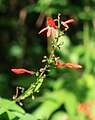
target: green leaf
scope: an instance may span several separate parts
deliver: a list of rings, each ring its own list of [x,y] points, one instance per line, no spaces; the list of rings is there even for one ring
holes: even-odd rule
[[[65,98],[65,107],[67,111],[67,112],[70,116],[74,116],[76,114],[77,108],[78,103],[76,97],[72,92],[66,91],[66,95],[64,96]]]
[[[35,118],[30,114],[26,113],[23,114],[15,111],[7,111],[7,112],[9,119],[10,120],[19,118],[17,119],[22,120],[27,120],[25,119],[30,120],[38,120]]]
[[[65,99],[65,94],[66,96],[65,91],[64,89],[59,89],[61,90],[56,90],[53,92],[48,92],[45,94],[44,94],[46,98],[52,100],[50,101],[55,101],[56,103],[60,105],[64,103]]]
[[[7,111],[8,116],[9,120],[11,120],[16,118],[18,117],[14,114],[15,113],[11,111]]]
[[[88,73],[86,73],[83,75],[84,81],[85,81],[88,88],[91,89],[93,88],[95,84],[95,80],[93,75]]]
[[[7,110],[17,111],[21,113],[25,113],[25,111],[13,101],[8,100],[3,98],[0,98],[0,115],[3,113],[9,111]]]
[[[45,102],[40,105],[40,107],[36,108],[38,109],[34,111],[33,115],[35,116],[39,119],[48,119],[49,118],[52,113],[53,115],[53,111],[54,113],[63,103],[64,105],[65,97],[66,99],[66,94],[65,89],[63,90],[64,89],[58,90],[60,89],[56,90],[53,92],[46,92],[44,95],[45,98]]]
[[[37,120],[35,117],[30,114],[26,113],[26,114],[22,116],[19,120]]]
[[[37,119],[44,119],[48,120],[48,119],[53,112],[58,108],[59,108],[59,104],[58,104],[54,101],[50,100],[46,100],[41,106],[40,104],[40,108],[39,106],[34,112],[33,115],[37,117]]]
[[[54,112],[56,113],[52,116],[51,120],[65,120],[66,119],[67,120],[68,118],[67,114],[62,111],[57,111],[59,112]]]

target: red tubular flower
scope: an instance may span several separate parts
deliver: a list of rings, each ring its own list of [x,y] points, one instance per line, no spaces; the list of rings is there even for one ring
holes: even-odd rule
[[[64,27],[69,28],[69,26],[67,24],[75,21],[72,19],[70,19],[64,22],[62,21],[61,23]]]
[[[68,63],[66,63],[61,66],[65,66],[71,68],[82,68],[82,66],[78,64]]]
[[[25,73],[32,74],[33,76],[34,73],[35,72],[24,69],[20,68],[22,69],[12,69],[10,70],[16,74],[21,74]]]
[[[57,27],[55,24],[54,20],[52,18],[48,17],[47,20],[47,27],[43,28],[38,34],[40,34],[45,31],[47,30],[47,37],[50,37],[51,33],[55,38],[56,34],[56,30],[55,30]]]
[[[62,64],[62,63],[58,61],[58,62],[55,63],[56,67],[57,68],[61,68],[59,67],[65,66],[71,68],[82,68],[82,66],[78,64],[68,63],[66,63]]]

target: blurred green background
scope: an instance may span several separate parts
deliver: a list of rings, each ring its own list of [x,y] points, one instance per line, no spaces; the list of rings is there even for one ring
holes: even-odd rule
[[[91,120],[86,116],[85,111],[79,113],[77,110],[79,103],[91,101],[95,100],[95,0],[63,0],[4,0],[0,0],[0,97],[1,95],[0,102],[0,120],[60,120]],[[35,71],[40,69],[43,65],[41,62],[43,55],[48,55],[48,43],[45,32],[39,36],[38,33],[42,28],[46,26],[46,18],[50,15],[53,19],[57,18],[57,13],[61,13],[61,19],[64,21],[72,18],[76,21],[71,24],[69,29],[64,37],[61,37],[60,41],[64,41],[63,47],[61,51],[56,51],[56,54],[61,57],[61,61],[66,62],[80,63],[84,67],[80,70],[70,69],[66,68],[56,69],[52,69],[49,75],[44,82],[39,93],[35,95],[35,100],[32,100],[31,97],[28,98],[23,101],[24,105],[21,107],[13,102],[12,101],[12,95],[15,94],[15,90],[16,86],[21,86],[27,89],[31,83],[35,81],[35,77],[27,74],[21,75],[16,75],[11,72],[11,68],[25,68],[29,70],[33,70]],[[93,108],[90,108],[95,117],[95,107],[93,104]]]

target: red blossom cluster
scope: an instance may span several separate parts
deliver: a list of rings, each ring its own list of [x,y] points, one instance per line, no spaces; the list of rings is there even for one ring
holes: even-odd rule
[[[52,18],[48,17],[47,20],[47,27],[46,27],[39,32],[38,34],[40,34],[45,31],[47,30],[47,37],[50,37],[51,33],[55,38],[56,34],[56,30],[57,26],[55,24],[54,20]]]
[[[91,101],[89,102],[85,102],[78,105],[78,112],[80,112],[84,111],[87,117],[91,120],[95,120],[95,116],[92,112],[91,110],[91,106],[95,105],[95,101]]]
[[[52,36],[56,37],[56,29],[58,28],[55,24],[55,20],[51,19],[53,18],[48,17],[47,20],[47,27],[43,28],[38,34],[40,34],[45,31],[47,30],[47,37],[50,37],[50,35],[54,35]],[[74,22],[74,20],[72,19],[70,19],[64,22],[62,20],[61,23],[64,27],[68,29],[69,28],[68,23]]]

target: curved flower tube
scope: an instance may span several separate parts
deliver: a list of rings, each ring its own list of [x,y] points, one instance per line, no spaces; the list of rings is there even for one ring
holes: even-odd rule
[[[64,22],[62,21],[61,23],[64,27],[69,28],[68,23],[74,22],[74,19],[70,19]]]
[[[32,71],[27,70],[25,69],[22,68],[18,69],[12,69],[10,70],[16,74],[21,74],[25,73],[32,74],[33,76],[34,72]]]
[[[62,63],[58,61],[59,62],[55,62],[55,66],[56,64],[55,68],[59,68],[65,66],[71,68],[82,68],[82,66],[78,64],[68,63],[66,63],[62,64]]]

